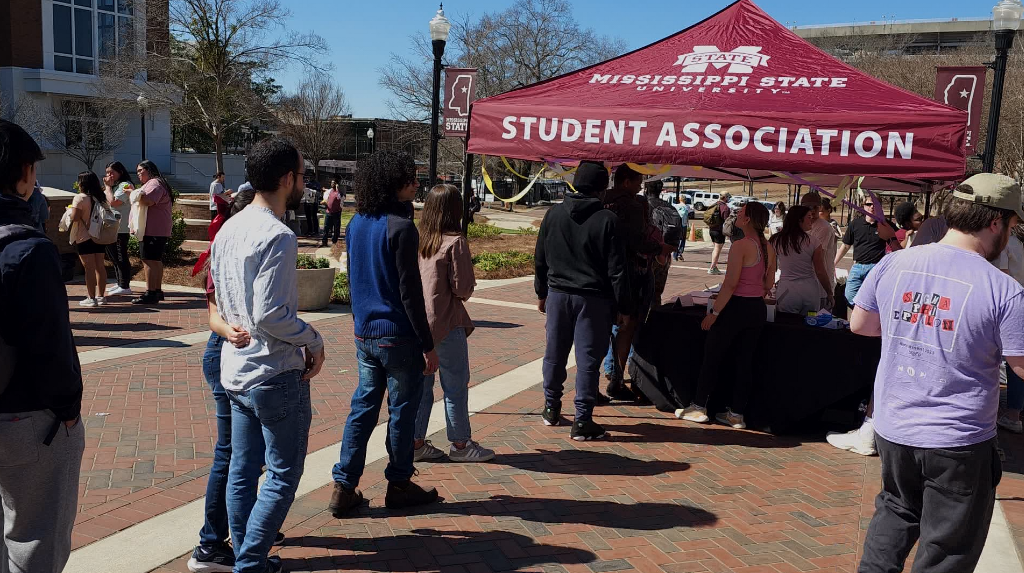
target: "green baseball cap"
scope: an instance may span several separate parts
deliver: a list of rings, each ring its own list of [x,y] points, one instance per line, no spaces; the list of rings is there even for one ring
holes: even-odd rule
[[[991,207],[1015,212],[1023,223],[1024,221],[1024,207],[1022,203],[1021,186],[1013,179],[1005,175],[989,173],[979,173],[965,180],[954,189],[953,196],[957,198],[982,204]]]

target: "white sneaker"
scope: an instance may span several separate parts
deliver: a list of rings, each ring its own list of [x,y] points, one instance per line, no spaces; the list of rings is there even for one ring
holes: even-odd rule
[[[122,288],[116,285],[115,285],[107,289],[106,296],[130,296],[134,293],[128,288]]]
[[[436,460],[444,457],[446,453],[432,445],[432,441],[426,440],[423,445],[423,446],[414,450],[414,462]]]
[[[1024,432],[1024,424],[1020,419],[1014,420],[1004,414],[998,418],[997,423],[998,426],[1012,433],[1020,434]]]
[[[101,306],[105,305],[106,301],[106,297],[101,297],[97,296],[95,300],[97,306]]]
[[[706,408],[693,404],[683,409],[677,409],[675,412],[675,416],[680,419],[697,423],[709,423],[709,418],[707,415]]]
[[[470,440],[463,449],[457,449],[453,443],[448,454],[449,460],[453,462],[483,462],[492,460],[495,456],[494,451],[480,446],[477,442]]]
[[[98,306],[97,300],[93,298],[88,298],[88,297],[79,302],[79,307],[94,308]]]
[[[846,433],[831,432],[827,434],[826,438],[828,443],[837,448],[865,456],[872,456],[876,455],[873,430],[862,432],[860,428]]]
[[[727,411],[716,415],[716,421],[720,423],[731,427],[735,429],[745,429],[746,427],[743,415],[734,413],[728,408]]]

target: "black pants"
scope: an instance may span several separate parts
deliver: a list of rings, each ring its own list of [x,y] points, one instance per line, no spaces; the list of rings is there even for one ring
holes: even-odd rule
[[[607,344],[615,314],[613,301],[607,298],[566,293],[551,289],[546,300],[546,347],[542,365],[543,383],[546,405],[560,405],[567,376],[566,367],[569,353],[575,343],[576,371],[575,421],[590,421],[597,398],[601,363],[607,349]]]
[[[705,342],[703,360],[693,401],[700,406],[706,407],[717,380],[721,378],[724,369],[735,367],[735,374],[732,399],[729,405],[734,413],[742,414],[746,408],[753,379],[753,357],[757,340],[766,322],[767,310],[763,298],[741,297],[733,295],[710,330]]]
[[[902,571],[904,563],[915,542],[920,542],[911,571],[919,573],[969,573],[975,570],[984,546],[995,504],[995,490],[1001,476],[1001,465],[995,447],[995,439],[971,446],[947,449],[929,449],[910,447],[890,442],[876,434],[875,443],[882,463],[882,489],[875,501],[876,510],[868,528],[859,573],[885,573]]]
[[[318,235],[319,233],[318,206],[314,203],[302,203],[306,222],[306,237],[311,236]]]
[[[341,213],[331,214],[333,213],[328,212],[325,217],[324,231],[323,233],[322,246],[327,246],[328,236],[333,233],[332,244],[337,243],[340,237],[341,219]]]
[[[130,280],[132,276],[130,261],[128,251],[129,237],[129,233],[119,233],[116,242],[106,246],[106,253],[113,265],[118,286],[125,289],[129,288]]]

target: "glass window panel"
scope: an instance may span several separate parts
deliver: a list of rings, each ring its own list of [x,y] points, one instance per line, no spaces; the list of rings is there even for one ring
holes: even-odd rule
[[[71,8],[64,6],[53,6],[53,25],[54,51],[59,53],[72,54],[72,49]]]
[[[131,49],[134,36],[134,30],[133,19],[128,17],[118,17],[118,41],[117,45],[119,50],[127,49]]]
[[[133,13],[133,0],[117,0],[118,13],[132,15]]]
[[[92,0],[75,0],[75,5],[80,6],[88,7],[91,8],[92,6]]]
[[[72,57],[55,55],[54,58],[54,68],[56,71],[73,72],[73,61]]]
[[[94,72],[93,59],[76,58],[76,72],[82,74],[93,74]]]
[[[114,11],[115,4],[115,0],[97,0],[97,9],[103,10]]]
[[[70,4],[71,2],[71,0],[54,0],[52,1],[66,4]]]
[[[97,14],[97,22],[99,45],[99,56],[103,59],[110,59],[114,57],[116,53],[115,20],[115,16],[111,14],[106,14],[101,12]]]
[[[89,57],[93,56],[92,12],[88,10],[75,9],[75,54],[79,56],[84,56]]]

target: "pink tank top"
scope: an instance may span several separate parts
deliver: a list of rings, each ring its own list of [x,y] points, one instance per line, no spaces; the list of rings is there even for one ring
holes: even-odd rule
[[[741,271],[740,277],[734,292],[734,296],[754,298],[762,298],[764,293],[763,289],[765,268],[766,263],[761,253],[761,248],[757,240],[752,237],[747,237],[742,240],[747,240],[754,241],[758,255],[757,261],[752,266],[744,266]]]

